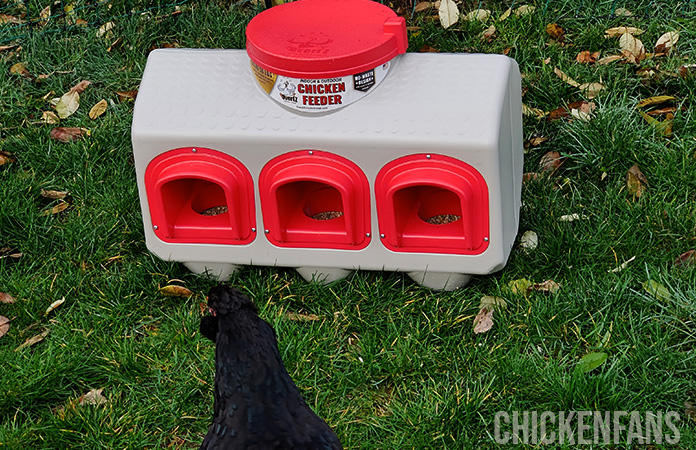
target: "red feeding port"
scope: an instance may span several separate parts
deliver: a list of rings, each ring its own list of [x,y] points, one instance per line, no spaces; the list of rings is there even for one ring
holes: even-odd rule
[[[252,178],[245,166],[235,158],[218,151],[202,148],[181,148],[161,154],[150,162],[146,170],[145,183],[152,223],[156,235],[164,241],[179,243],[201,243],[242,245],[252,242],[255,237],[255,215]]]
[[[264,224],[269,242],[280,247],[295,247],[344,249],[359,250],[369,244],[370,210],[368,182],[364,174],[356,164],[340,156],[317,150],[305,150],[283,154],[269,161],[260,173],[259,188]]]
[[[389,249],[396,252],[446,253],[453,254],[480,254],[488,247],[489,219],[488,194],[487,185],[481,174],[471,166],[457,159],[445,156],[419,154],[400,158],[389,163],[381,169],[376,179],[375,189],[379,226],[383,244]]]

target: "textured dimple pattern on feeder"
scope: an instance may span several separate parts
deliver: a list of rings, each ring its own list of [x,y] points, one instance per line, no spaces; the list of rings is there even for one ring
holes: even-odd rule
[[[148,64],[140,91],[142,97],[136,109],[136,125],[156,133],[168,131],[178,134],[197,134],[204,132],[215,134],[262,133],[269,129],[278,132],[324,132],[350,135],[377,134],[435,137],[457,136],[468,139],[482,138],[492,130],[496,130],[504,94],[498,89],[509,69],[507,60],[496,55],[413,55],[403,55],[385,81],[367,96],[356,103],[327,115],[336,115],[335,120],[322,120],[317,116],[306,117],[284,109],[265,96],[252,78],[246,53],[238,50],[156,50],[150,56],[152,62]],[[410,110],[410,114],[393,114],[403,110]]]

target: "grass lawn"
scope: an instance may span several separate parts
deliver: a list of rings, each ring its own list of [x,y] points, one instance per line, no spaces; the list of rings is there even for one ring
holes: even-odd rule
[[[596,2],[597,16],[618,5],[641,13],[634,17],[592,17],[595,12],[578,0],[548,5],[540,1],[535,12],[497,21],[507,6],[491,1],[492,17],[484,23],[461,21],[444,30],[432,9],[408,19],[410,50],[505,53],[517,60],[524,75],[525,137],[529,142],[525,160],[525,180],[520,232],[535,231],[539,241],[535,249],[514,248],[506,268],[451,293],[422,289],[403,274],[364,272],[329,286],[311,285],[290,269],[248,267],[235,274],[230,282],[255,298],[262,316],[275,327],[286,366],[310,405],[329,423],[348,449],[456,449],[495,448],[493,421],[497,411],[673,411],[679,413],[680,443],[665,448],[696,449],[696,261],[684,254],[696,248],[696,68],[696,14],[659,2]],[[151,13],[115,19],[113,28],[98,38],[99,25],[36,33],[0,43],[0,181],[0,290],[16,301],[0,304],[0,315],[11,319],[9,331],[0,338],[0,449],[197,449],[212,415],[213,346],[197,333],[205,294],[215,281],[189,274],[183,266],[154,258],[145,248],[130,141],[133,102],[126,92],[137,89],[149,50],[160,47],[243,48],[245,25],[255,10],[251,7],[194,1],[182,5],[178,15]],[[667,56],[649,56],[640,62],[578,63],[576,57],[581,51],[600,52],[599,58],[620,53],[619,38],[604,38],[605,29],[621,25],[636,26],[649,54],[662,33],[678,31],[681,38]],[[53,98],[61,96],[82,80],[90,80],[76,112],[55,125],[41,121]],[[475,335],[472,324],[483,295],[503,297],[508,305],[495,312],[492,330]],[[535,117],[580,100],[594,102],[591,116]],[[512,292],[510,282],[523,279],[537,284],[551,279],[561,286],[556,294],[535,290]],[[49,138],[55,126],[88,128],[90,135],[71,143]],[[595,98],[555,74],[556,68],[579,83],[600,83],[605,87]],[[173,281],[195,292],[188,298],[163,296],[157,289]],[[580,359],[591,353],[606,353],[607,361],[590,371],[577,370]],[[675,99],[659,105],[636,108],[638,101],[666,94]],[[89,117],[90,108],[104,98],[107,112],[94,120]],[[82,395],[99,388],[106,402],[92,405]],[[676,107],[650,117],[662,123],[650,124],[639,112]],[[41,196],[49,190],[69,193],[62,200]],[[646,448],[623,442],[593,448]],[[492,24],[497,29],[491,40],[479,37]],[[459,9],[468,13],[479,3],[466,1]],[[636,164],[645,178],[627,175]],[[47,307],[61,298],[66,301],[47,314]],[[33,336],[45,336],[41,342],[23,346]],[[563,162],[552,174],[541,167]],[[546,25],[556,22],[564,31],[555,33]]]

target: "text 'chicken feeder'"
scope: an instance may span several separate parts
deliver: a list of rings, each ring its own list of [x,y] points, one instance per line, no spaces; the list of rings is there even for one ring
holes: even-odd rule
[[[194,272],[206,271],[224,277],[243,264],[295,267],[306,278],[329,282],[358,269],[405,271],[421,285],[449,290],[466,284],[471,274],[486,274],[501,269],[508,258],[518,227],[523,159],[520,78],[517,64],[506,56],[471,54],[403,54],[407,48],[405,22],[388,8],[371,0],[301,0],[271,8],[255,17],[247,27],[247,50],[153,50],[148,59],[135,107],[132,136],[147,247],[160,258],[184,262]]]

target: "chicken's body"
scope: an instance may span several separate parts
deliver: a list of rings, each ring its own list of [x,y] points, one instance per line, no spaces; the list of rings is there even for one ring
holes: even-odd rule
[[[258,316],[253,303],[239,292],[226,286],[212,288],[209,294],[209,306],[215,315],[204,317],[201,323],[201,333],[216,343],[214,410],[213,422],[199,450],[342,450],[342,445],[328,425],[314,413],[301,396],[284,366],[278,350],[275,333],[270,325]]]

